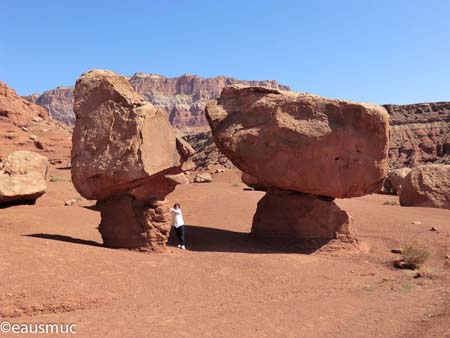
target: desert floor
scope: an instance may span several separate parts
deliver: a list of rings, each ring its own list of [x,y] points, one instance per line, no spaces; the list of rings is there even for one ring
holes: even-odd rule
[[[48,182],[48,192],[33,206],[16,206],[0,210],[0,321],[44,323],[76,323],[77,337],[254,337],[349,338],[353,337],[438,338],[450,337],[450,259],[444,257],[450,253],[450,210],[393,206],[383,203],[398,200],[395,196],[375,195],[337,202],[354,217],[361,244],[358,250],[321,250],[306,254],[291,247],[255,241],[248,236],[257,202],[264,193],[244,190],[237,175],[231,171],[216,175],[212,184],[192,184],[180,186],[169,197],[170,202],[181,202],[187,226],[188,251],[182,251],[171,245],[165,254],[149,254],[103,248],[97,228],[100,218],[91,201],[81,201],[78,206],[64,207],[64,201],[78,195],[69,181],[70,170],[52,167],[50,174],[58,178],[57,182]],[[389,251],[415,238],[430,246],[433,255],[424,268],[426,277],[414,278],[414,272],[394,269],[391,263],[399,257]],[[429,231],[434,225],[439,231]],[[14,338],[22,335],[10,334]]]

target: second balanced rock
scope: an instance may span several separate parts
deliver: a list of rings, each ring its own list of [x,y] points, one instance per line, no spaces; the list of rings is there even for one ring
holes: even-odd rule
[[[255,178],[260,184],[269,187],[266,196],[260,201],[253,223],[252,233],[290,233],[301,238],[331,238],[343,233],[351,238],[350,218],[333,203],[333,198],[347,198],[365,195],[379,190],[386,174],[389,134],[388,115],[384,108],[376,105],[329,99],[307,94],[276,90],[259,87],[246,87],[232,86],[225,88],[218,100],[210,101],[207,106],[207,116],[217,146],[239,169]],[[315,222],[314,217],[322,218]]]

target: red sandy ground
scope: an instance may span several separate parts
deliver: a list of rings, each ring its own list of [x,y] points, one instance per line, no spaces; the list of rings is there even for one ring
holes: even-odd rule
[[[361,243],[361,251],[321,251],[310,254],[296,253],[294,248],[275,246],[248,239],[253,214],[263,193],[244,191],[237,175],[229,171],[216,176],[212,184],[192,184],[180,186],[168,199],[182,204],[187,227],[188,251],[182,251],[172,246],[163,254],[148,254],[103,248],[98,230],[99,213],[91,208],[93,202],[81,201],[78,206],[64,207],[64,201],[78,195],[70,182],[48,182],[48,192],[33,206],[16,206],[0,210],[0,319],[18,323],[29,322],[76,323],[77,337],[233,337],[364,338],[375,337],[410,338],[450,338],[450,265],[444,255],[450,254],[450,210],[423,208],[405,208],[382,204],[398,198],[392,196],[374,195],[337,202],[354,216]],[[399,257],[389,251],[403,242],[415,238],[427,242],[434,254],[425,267],[432,278],[414,278],[411,272],[394,269],[391,262]],[[70,178],[70,171],[52,168],[50,174],[60,178]],[[434,225],[439,231],[429,231]]]

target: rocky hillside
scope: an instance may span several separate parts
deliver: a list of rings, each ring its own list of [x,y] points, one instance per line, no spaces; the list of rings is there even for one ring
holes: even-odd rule
[[[438,102],[436,103],[427,103],[404,105],[384,105],[390,115],[391,134],[389,158],[391,168],[412,167],[420,164],[429,163],[450,163],[450,102]]]
[[[204,112],[205,103],[210,99],[218,97],[225,86],[233,84],[239,84],[255,86],[262,86],[289,90],[288,86],[280,85],[275,80],[259,81],[245,81],[222,76],[206,78],[188,74],[173,78],[168,78],[160,75],[137,73],[128,79],[133,88],[154,105],[163,109],[167,112],[169,119],[173,126],[185,133],[208,130]],[[72,126],[75,120],[73,112],[73,87],[59,87],[53,90],[47,91],[41,95],[33,94],[24,98],[47,109],[51,117]]]
[[[49,158],[52,163],[61,163],[68,164],[70,159],[71,139],[71,129],[65,125],[59,122],[49,118],[47,111],[41,107],[24,99],[17,95],[15,91],[10,88],[4,83],[0,82],[0,161],[13,151],[18,150],[29,150],[37,152]]]
[[[28,96],[23,97],[29,101],[38,105],[46,109],[50,117],[56,120],[64,123],[70,126],[74,126],[75,117],[73,111],[73,100],[74,96],[73,91],[73,87],[66,87],[62,86],[56,88],[52,90],[46,91],[42,94],[35,94]]]

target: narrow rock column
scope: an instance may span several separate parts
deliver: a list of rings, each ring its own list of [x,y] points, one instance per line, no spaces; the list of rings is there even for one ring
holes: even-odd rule
[[[324,242],[334,239],[338,239],[344,242],[352,242],[356,241],[356,231],[352,223],[352,219],[347,212],[341,209],[333,202],[333,198],[322,197],[291,191],[271,187],[263,198],[258,203],[256,212],[253,219],[252,233],[255,237],[264,238],[293,238],[303,240],[317,240]]]
[[[125,248],[143,251],[150,251],[159,252],[164,250],[170,232],[171,220],[170,209],[168,203],[164,198],[160,199],[154,198],[147,201],[139,201],[128,195],[122,195],[122,196],[104,201],[98,201],[97,205],[101,212],[101,222],[99,226],[99,230],[102,236],[105,246],[113,248]]]

